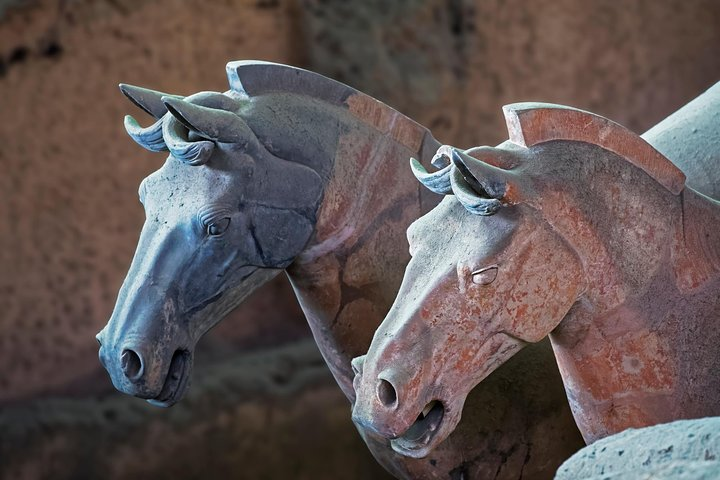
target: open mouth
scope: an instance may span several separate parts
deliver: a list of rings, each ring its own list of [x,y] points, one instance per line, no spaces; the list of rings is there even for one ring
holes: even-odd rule
[[[165,382],[160,393],[154,398],[146,401],[154,406],[163,407],[169,407],[176,403],[181,399],[187,388],[190,375],[191,357],[189,352],[178,350],[173,355]]]
[[[435,437],[443,420],[445,409],[443,405],[440,401],[434,400],[427,404],[416,420],[406,432],[400,436],[391,440],[391,445],[393,449],[399,453],[407,456],[419,458],[425,456],[429,450],[432,441]]]

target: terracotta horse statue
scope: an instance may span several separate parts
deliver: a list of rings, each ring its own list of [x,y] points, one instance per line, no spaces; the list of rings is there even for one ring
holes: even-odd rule
[[[681,419],[720,415],[720,202],[704,194],[720,194],[720,84],[645,136],[677,156],[673,163],[641,137],[602,117],[576,109],[547,104],[515,104],[504,108],[510,139],[497,147],[478,147],[465,152],[444,145],[436,158],[445,167],[430,174],[416,161],[412,163],[416,175],[430,190],[447,195],[436,208],[412,224],[407,233],[412,256],[396,300],[374,337],[366,357],[354,361],[364,366],[356,381],[355,422],[409,449],[426,449],[443,441],[459,421],[465,396],[488,375],[527,346],[549,336],[576,422],[587,443],[623,430]],[[679,168],[693,161],[689,182],[704,193],[686,185],[686,177]],[[420,421],[420,412],[430,412]]]
[[[166,407],[180,400],[188,386],[194,348],[199,338],[258,287],[285,269],[291,281],[324,358],[348,400],[354,401],[352,358],[366,352],[374,332],[391,305],[409,258],[404,230],[438,201],[417,182],[405,165],[411,155],[428,162],[440,145],[428,130],[384,104],[345,85],[301,69],[261,62],[230,62],[227,69],[231,89],[226,92],[201,92],[184,98],[125,85],[120,88],[129,99],[158,120],[144,129],[131,117],[126,117],[126,130],[140,145],[153,151],[170,151],[164,165],[142,182],[139,194],[147,215],[137,250],[108,325],[98,335],[101,359],[117,389]],[[550,478],[562,461],[583,445],[567,404],[549,344],[541,344],[499,372],[470,396],[466,418],[430,459],[409,458],[395,452],[388,441],[371,431],[359,430],[379,463],[399,478],[466,478],[473,472],[516,479],[522,471],[534,478]],[[536,393],[537,384],[546,385],[542,396]]]

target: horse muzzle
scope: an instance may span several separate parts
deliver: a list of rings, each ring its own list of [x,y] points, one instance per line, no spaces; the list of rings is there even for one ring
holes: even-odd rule
[[[108,372],[115,388],[124,393],[144,399],[155,406],[168,407],[178,402],[184,395],[188,388],[192,369],[193,354],[189,348],[173,348],[168,345],[163,345],[159,342],[150,342],[137,337],[123,338],[121,342],[116,342],[112,345],[105,341],[105,334],[102,330],[96,337],[100,345],[99,358],[102,364]]]

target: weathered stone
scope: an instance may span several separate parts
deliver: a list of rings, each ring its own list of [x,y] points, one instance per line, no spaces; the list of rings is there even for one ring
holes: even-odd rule
[[[657,479],[664,480],[712,480],[720,477],[720,418],[711,417],[693,420],[684,420],[638,429],[629,429],[598,441],[581,450],[565,462],[558,470],[556,480],[600,479],[617,480],[631,478],[641,480]]]

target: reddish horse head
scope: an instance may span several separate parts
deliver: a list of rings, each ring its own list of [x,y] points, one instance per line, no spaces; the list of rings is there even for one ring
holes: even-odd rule
[[[355,361],[364,365],[356,380],[355,421],[391,439],[395,450],[424,455],[446,438],[458,423],[467,393],[523,348],[549,335],[577,424],[588,443],[629,427],[645,426],[676,419],[720,415],[720,356],[716,353],[720,340],[720,203],[686,185],[683,173],[645,140],[607,119],[579,110],[547,104],[517,104],[504,108],[511,139],[495,148],[483,147],[464,152],[441,146],[437,158],[447,166],[432,174],[413,162],[416,175],[430,190],[448,195],[440,205],[409,227],[408,236],[412,256],[396,301],[377,333],[366,356]],[[716,109],[693,128],[696,141],[689,137],[676,149],[695,161],[693,172],[720,172],[718,143],[702,141],[719,136],[720,84],[705,97]],[[675,121],[647,136],[663,146],[691,131]],[[719,185],[705,178],[692,178],[696,185]]]

